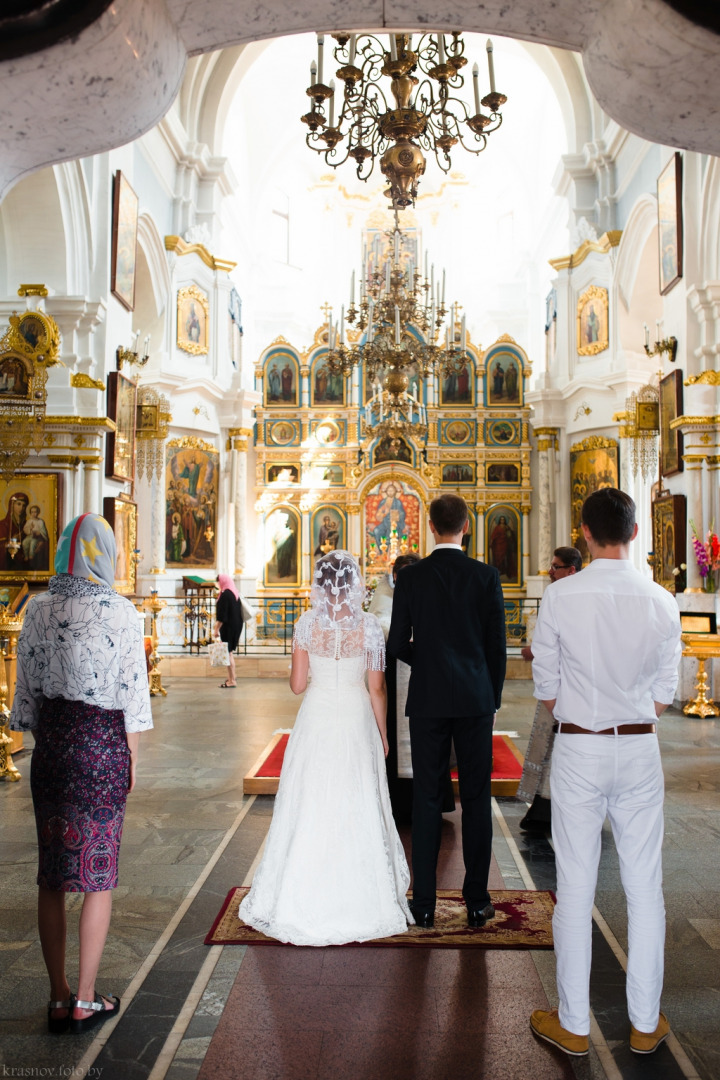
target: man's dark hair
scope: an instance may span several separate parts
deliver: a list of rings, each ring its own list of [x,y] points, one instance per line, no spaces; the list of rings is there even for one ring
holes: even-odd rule
[[[563,564],[567,567],[573,567],[578,573],[582,568],[582,554],[576,547],[568,546],[562,546],[554,549],[553,556],[562,560]]]
[[[393,577],[396,577],[399,571],[403,568],[414,563],[421,561],[419,555],[415,553],[408,553],[397,557],[394,562],[392,568]]]
[[[429,511],[430,519],[438,535],[443,536],[454,536],[461,532],[465,523],[468,519],[468,509],[465,500],[460,496],[448,493],[431,500]]]
[[[632,498],[626,493],[615,488],[602,488],[588,496],[583,504],[581,515],[582,523],[588,527],[594,541],[602,547],[628,543],[631,540],[636,520],[636,507]]]

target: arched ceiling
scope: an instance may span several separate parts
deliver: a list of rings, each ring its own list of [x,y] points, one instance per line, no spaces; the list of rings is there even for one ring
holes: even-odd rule
[[[0,63],[0,99],[5,120],[0,151],[0,196],[21,176],[45,164],[96,153],[135,139],[159,121],[178,93],[187,57],[266,37],[304,31],[371,28],[464,30],[498,34],[581,52],[589,84],[602,108],[625,128],[655,142],[720,155],[720,124],[716,121],[720,96],[720,37],[688,20],[661,0],[559,0],[543,6],[535,0],[450,0],[441,15],[429,0],[315,0],[299,5],[283,0],[192,0],[118,0],[92,25],[72,39],[36,53]]]

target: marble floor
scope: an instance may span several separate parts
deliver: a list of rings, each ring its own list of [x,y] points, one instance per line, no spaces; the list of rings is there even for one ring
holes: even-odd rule
[[[581,1080],[720,1078],[717,1020],[720,991],[720,721],[686,718],[674,709],[662,719],[661,740],[666,773],[665,891],[668,919],[664,1008],[671,1020],[674,1037],[650,1059],[637,1059],[627,1050],[623,963],[627,946],[624,904],[611,837],[605,834],[597,897],[591,996],[594,1018],[590,1058],[574,1062],[529,1036],[528,1011],[554,1001],[554,958],[546,952],[321,949],[206,947],[202,941],[229,888],[249,881],[271,818],[273,798],[242,796],[242,778],[277,728],[291,727],[298,703],[282,680],[243,679],[236,690],[220,690],[217,679],[170,680],[168,698],[154,701],[155,730],[142,738],[138,784],[128,803],[118,891],[98,989],[123,996],[123,1016],[86,1036],[48,1036],[45,1031],[46,980],[35,924],[35,850],[27,752],[15,759],[24,779],[0,785],[0,1069],[2,1076],[94,1076],[105,1080],[222,1078],[248,1080],[425,1078],[577,1077]],[[526,839],[517,827],[525,808],[510,798],[496,802],[493,887],[554,887],[554,854],[547,838]],[[516,681],[507,684],[500,727],[516,731],[524,749],[533,713],[530,682]],[[450,814],[444,824],[440,879],[447,888],[459,885],[459,822]],[[75,933],[81,897],[69,896],[69,973],[76,971]]]

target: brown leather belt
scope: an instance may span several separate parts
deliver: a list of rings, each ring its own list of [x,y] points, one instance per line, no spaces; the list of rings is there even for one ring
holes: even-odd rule
[[[616,728],[612,728],[595,731],[583,728],[574,724],[563,722],[556,722],[553,726],[554,733],[593,735],[633,735],[656,733],[656,725],[653,723],[639,723],[625,724]]]

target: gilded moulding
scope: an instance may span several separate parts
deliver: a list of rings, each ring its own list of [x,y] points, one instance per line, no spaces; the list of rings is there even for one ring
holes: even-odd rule
[[[678,417],[670,422],[670,428],[673,429],[684,427],[715,427],[720,425],[720,416],[696,416],[684,415]]]
[[[233,261],[220,259],[213,256],[204,245],[197,243],[189,244],[182,237],[174,235],[166,235],[164,241],[165,249],[179,256],[195,254],[200,258],[203,263],[211,269],[229,272],[236,267],[237,263]]]
[[[49,294],[47,287],[43,284],[39,283],[33,284],[22,284],[18,287],[17,294],[21,297],[36,296],[46,298]]]
[[[106,388],[105,383],[98,379],[93,379],[90,375],[80,372],[71,374],[70,383],[71,387],[76,388],[81,388],[94,389],[103,392]]]
[[[114,421],[107,417],[92,417],[58,416],[54,415],[52,416],[46,416],[46,427],[63,426],[76,426],[95,427],[99,429],[104,429],[112,432],[116,432],[116,425]]]
[[[601,436],[591,436],[581,441],[572,445],[569,452],[607,448],[617,448],[617,440]]]
[[[706,370],[697,375],[689,376],[684,382],[684,386],[699,384],[703,384],[713,386],[720,386],[720,371],[712,370]]]
[[[188,448],[209,451],[217,453],[218,451],[216,446],[196,436],[186,436],[170,440],[166,445],[171,448]]]
[[[570,255],[549,260],[551,266],[558,271],[578,267],[591,253],[606,254],[619,245],[622,235],[622,230],[610,230],[605,233],[596,241],[586,240]]]

